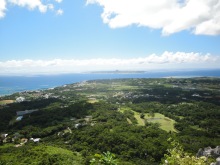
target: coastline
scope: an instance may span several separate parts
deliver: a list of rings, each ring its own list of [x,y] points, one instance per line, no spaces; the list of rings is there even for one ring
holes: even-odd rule
[[[160,71],[145,72],[141,71],[137,72],[137,71],[129,73],[128,72],[124,73],[116,73],[112,72],[104,73],[83,73],[67,74],[55,75],[21,76],[0,76],[0,97],[1,97],[13,94],[18,92],[31,91],[39,90],[43,90],[56,87],[79,82],[91,80],[105,79],[138,78],[194,78],[203,77],[216,78],[220,78],[220,69],[215,69],[217,70],[212,70],[190,71],[166,71],[168,72],[162,71],[158,72]]]

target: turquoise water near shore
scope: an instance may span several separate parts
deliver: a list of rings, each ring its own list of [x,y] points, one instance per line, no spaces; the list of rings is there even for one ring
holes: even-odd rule
[[[108,79],[129,78],[153,78],[174,77],[184,78],[189,77],[220,77],[220,69],[216,70],[212,70],[182,71],[153,71],[149,72],[133,73],[128,73],[124,74],[116,73],[108,74],[110,73],[89,73],[84,74],[82,73],[76,74],[72,74],[50,75],[28,76],[0,76],[0,96],[5,95],[13,94],[13,93],[25,91],[30,90],[37,90],[51,88],[64,85],[88,80],[103,79]]]

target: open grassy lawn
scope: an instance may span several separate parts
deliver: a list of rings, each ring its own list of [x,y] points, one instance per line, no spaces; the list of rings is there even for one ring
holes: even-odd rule
[[[127,117],[127,122],[130,124],[132,124],[132,121],[128,118]]]
[[[168,132],[171,131],[173,132],[177,132],[174,127],[174,125],[175,121],[169,118],[164,116],[163,114],[157,113],[154,114],[154,117],[148,115],[150,114],[146,113],[145,114],[145,120],[146,118],[148,122],[157,123],[161,124],[160,125],[160,128]],[[122,114],[125,110],[129,110],[133,112],[134,112],[134,116],[137,120],[138,121],[138,125],[143,126],[145,125],[145,123],[144,119],[140,118],[140,113],[134,111],[130,108],[126,107],[122,107],[121,109],[120,107],[120,112],[122,112]]]
[[[144,119],[140,118],[140,113],[138,113],[136,112],[134,116],[137,120],[138,121],[138,125],[143,126],[145,126],[145,122]]]
[[[148,122],[158,123],[160,124],[160,128],[168,132],[169,131],[177,132],[176,131],[174,127],[174,125],[175,121],[169,118],[164,116],[164,115],[159,113],[155,113],[154,116],[155,117],[150,116],[147,114],[145,114],[145,120],[146,118]]]
[[[9,104],[14,102],[14,100],[1,100],[0,103],[0,105],[4,105]]]
[[[87,102],[92,104],[100,101],[96,99],[88,99],[88,101]]]
[[[120,108],[120,112],[122,112],[122,113],[126,110],[132,111],[134,114],[134,116],[138,122],[138,125],[143,126],[145,125],[144,119],[141,119],[140,117],[140,113],[137,112],[132,110],[131,108],[127,107],[122,107]]]

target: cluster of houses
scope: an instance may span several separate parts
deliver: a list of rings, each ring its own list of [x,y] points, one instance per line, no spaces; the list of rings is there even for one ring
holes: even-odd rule
[[[75,125],[74,123],[74,128],[78,129],[82,127],[90,124],[92,127],[95,123],[96,122],[92,122],[92,116],[85,116],[84,119],[77,119],[73,118],[70,120],[74,121]]]
[[[0,144],[7,143],[15,143],[15,147],[20,147],[22,146],[29,141],[31,141],[35,143],[39,143],[41,139],[39,138],[30,138],[29,140],[26,138],[22,138],[22,136],[18,133],[13,134],[11,135],[3,133],[4,134],[0,134]]]
[[[15,147],[20,147],[24,145],[25,143],[30,142],[38,143],[42,140],[39,138],[34,138],[26,139],[28,138],[23,138],[21,134],[17,133],[12,134],[10,135],[6,133],[2,133],[4,134],[0,134],[0,144],[7,143],[14,143],[15,145]],[[78,119],[74,118],[69,119],[73,122],[73,127],[76,129],[78,129],[84,126],[90,125],[91,126],[95,125],[95,123],[92,119],[92,116],[86,116],[82,119]],[[22,115],[29,114],[33,112],[34,112],[39,110],[27,110],[25,111],[19,111],[18,110],[17,115]],[[61,132],[58,132],[57,136],[62,136],[66,134],[67,133],[72,133],[72,130],[68,127],[66,127],[68,128]]]
[[[114,94],[113,95],[114,98],[123,99],[135,99],[145,97],[159,97],[157,96],[156,96],[148,94],[142,94],[144,93],[139,94],[135,94],[131,92],[126,92],[128,93],[124,92],[117,92]]]
[[[7,138],[8,134],[1,134],[0,139],[0,143],[6,143],[7,142]]]
[[[21,95],[14,100],[18,103],[26,101],[28,101],[34,98],[35,99],[41,98],[44,99],[55,98],[59,98],[59,96],[53,95],[55,94],[48,91],[43,91],[38,90],[34,91],[30,91],[20,92],[19,95]],[[47,89],[50,90],[52,89]]]

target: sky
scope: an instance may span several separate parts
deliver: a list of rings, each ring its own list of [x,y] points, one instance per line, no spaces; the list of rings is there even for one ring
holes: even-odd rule
[[[144,0],[0,0],[0,75],[41,74],[53,74],[83,72],[91,71],[138,70],[144,71],[155,70],[177,70],[220,69],[220,0],[156,0],[152,1]]]

